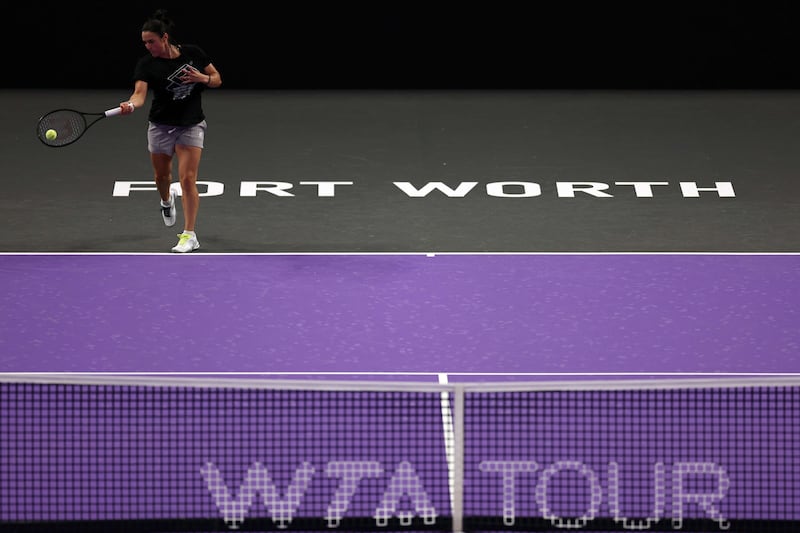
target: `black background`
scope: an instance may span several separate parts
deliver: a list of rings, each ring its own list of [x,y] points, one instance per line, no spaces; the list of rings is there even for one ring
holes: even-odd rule
[[[246,3],[219,1],[206,5],[195,2],[30,2],[6,8],[4,88],[116,88],[132,86],[131,76],[136,59],[145,53],[141,40],[141,25],[156,8],[165,7],[176,22],[174,40],[202,45],[222,74],[227,88],[248,89],[792,89],[800,87],[796,56],[797,22],[792,2],[657,1],[537,2],[528,1],[456,2],[378,0],[370,2],[335,1],[257,2]]]

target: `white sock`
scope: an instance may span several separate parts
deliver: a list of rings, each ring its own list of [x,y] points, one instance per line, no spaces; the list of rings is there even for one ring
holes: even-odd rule
[[[196,237],[196,235],[194,231],[184,230],[183,232],[184,234],[188,234],[192,236],[192,237]]]

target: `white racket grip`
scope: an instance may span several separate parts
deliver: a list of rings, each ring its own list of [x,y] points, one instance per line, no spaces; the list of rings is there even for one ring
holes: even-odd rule
[[[118,107],[112,108],[105,111],[104,114],[107,117],[118,115],[122,114],[122,108],[123,107],[119,106]]]

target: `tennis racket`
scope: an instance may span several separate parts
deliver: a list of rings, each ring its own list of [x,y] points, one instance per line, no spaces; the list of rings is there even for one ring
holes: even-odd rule
[[[107,117],[121,114],[121,107],[115,107],[102,112],[83,112],[71,109],[59,109],[51,111],[39,118],[37,125],[37,135],[40,141],[49,147],[62,147],[72,144],[82,137],[89,127]],[[57,135],[53,138],[48,138],[46,133],[52,129]]]

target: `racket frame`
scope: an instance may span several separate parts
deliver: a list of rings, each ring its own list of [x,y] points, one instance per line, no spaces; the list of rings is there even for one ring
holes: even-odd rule
[[[69,108],[62,108],[51,110],[40,117],[37,122],[36,129],[37,138],[45,145],[52,148],[60,148],[72,144],[81,138],[88,130],[92,126],[104,118],[121,114],[122,110],[121,106],[108,109],[103,112],[86,112]],[[83,126],[80,132],[67,142],[54,143],[45,137],[48,128],[43,127],[43,124],[50,116],[62,112],[68,112],[81,119]]]

